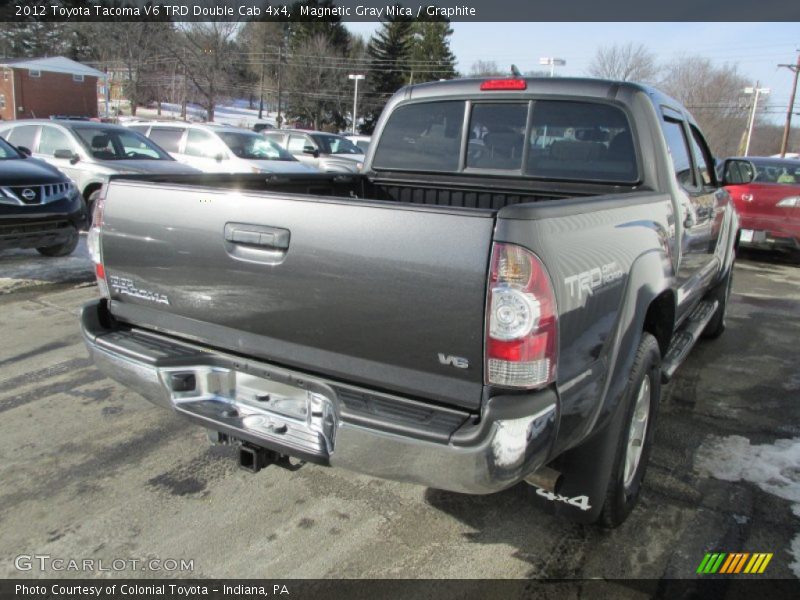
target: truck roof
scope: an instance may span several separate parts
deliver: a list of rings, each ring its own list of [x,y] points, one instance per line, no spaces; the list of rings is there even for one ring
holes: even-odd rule
[[[602,98],[617,98],[620,91],[639,92],[646,94],[655,105],[666,105],[685,113],[694,121],[681,102],[651,86],[635,82],[573,77],[484,77],[480,78],[467,78],[417,84],[404,87],[395,94],[394,103],[406,100],[443,97],[468,96],[483,94],[506,98],[522,95],[559,95]],[[513,79],[524,80],[527,85],[525,90],[503,90],[481,91],[480,84],[488,80]]]

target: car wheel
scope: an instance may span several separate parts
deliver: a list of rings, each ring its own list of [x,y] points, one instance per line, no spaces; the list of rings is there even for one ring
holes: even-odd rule
[[[57,245],[37,248],[37,251],[44,256],[53,257],[61,257],[69,255],[75,250],[79,242],[79,234],[77,228],[73,227],[69,239],[62,243]]]
[[[645,332],[638,346],[624,398],[625,406],[622,414],[625,420],[625,424],[618,442],[612,471],[608,486],[602,511],[597,523],[602,527],[611,528],[619,526],[627,517],[637,503],[653,442],[656,418],[660,396],[660,368],[661,356],[658,343],[652,335]]]
[[[708,339],[714,339],[720,336],[724,331],[726,327],[726,323],[727,307],[731,293],[733,274],[733,268],[732,265],[727,274],[708,297],[718,301],[718,306],[716,311],[702,333],[702,337]]]

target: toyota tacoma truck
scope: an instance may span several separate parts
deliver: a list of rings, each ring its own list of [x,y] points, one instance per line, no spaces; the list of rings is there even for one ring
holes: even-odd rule
[[[388,103],[379,119],[363,171],[355,175],[113,176],[97,203],[89,241],[102,297],[83,307],[82,328],[91,357],[102,372],[209,430],[213,441],[237,446],[240,465],[255,471],[269,464],[289,465],[310,462],[461,493],[487,494],[527,481],[533,498],[574,520],[612,527],[622,523],[637,500],[653,441],[660,391],[701,336],[715,337],[724,331],[738,224],[731,201],[714,174],[714,159],[694,119],[678,102],[647,86],[601,80],[513,78],[440,82],[403,87]]]

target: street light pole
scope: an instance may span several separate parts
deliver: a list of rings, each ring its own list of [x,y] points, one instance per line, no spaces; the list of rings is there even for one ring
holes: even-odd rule
[[[354,100],[352,120],[352,131],[353,135],[356,135],[357,109],[358,89],[358,84],[359,80],[365,79],[365,75],[361,74],[349,74],[348,77],[349,79],[354,81]]]
[[[755,87],[749,87],[744,90],[745,94],[753,94],[754,98],[750,117],[747,135],[744,153],[744,156],[748,156],[756,115],[759,96],[762,94],[770,94],[770,88],[759,88],[759,82],[756,82]]]
[[[560,58],[552,57],[541,57],[539,60],[539,65],[550,66],[550,77],[554,77],[555,71],[555,66],[562,66],[566,65],[566,60]]]
[[[784,158],[787,150],[789,137],[791,129],[791,123],[794,105],[798,82],[798,72],[800,72],[800,50],[799,48],[797,62],[795,65],[783,64],[777,66],[788,68],[794,72],[794,78],[792,90],[787,111],[781,146],[780,157]]]

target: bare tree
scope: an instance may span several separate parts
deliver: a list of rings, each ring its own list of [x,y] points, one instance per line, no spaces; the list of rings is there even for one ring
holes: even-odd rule
[[[743,133],[747,125],[748,107],[742,90],[751,83],[739,73],[736,66],[728,64],[716,66],[708,59],[700,57],[682,57],[666,66],[664,78],[660,85],[665,91],[681,102],[693,114],[707,139],[713,153],[718,156],[734,155],[738,153]]]
[[[344,126],[344,115],[352,98],[348,87],[349,81],[342,71],[329,67],[342,63],[346,57],[345,52],[332,44],[330,37],[322,33],[317,33],[296,44],[288,59],[287,69],[288,113],[304,121],[313,123],[314,129],[320,129],[326,124],[334,125],[338,128]]]
[[[508,75],[511,71],[505,71],[500,69],[495,61],[487,61],[479,60],[472,64],[469,74],[470,77],[489,77],[504,76]]]
[[[234,22],[196,22],[187,24],[182,31],[182,42],[175,52],[176,58],[184,66],[186,76],[202,99],[201,103],[206,110],[208,121],[213,121],[215,106],[226,88],[233,62],[233,41],[239,25]]]
[[[642,44],[626,43],[628,44],[614,44],[598,48],[593,59],[588,68],[588,73],[594,77],[623,81],[633,81],[647,83],[654,83],[658,76],[659,70],[655,55]]]

